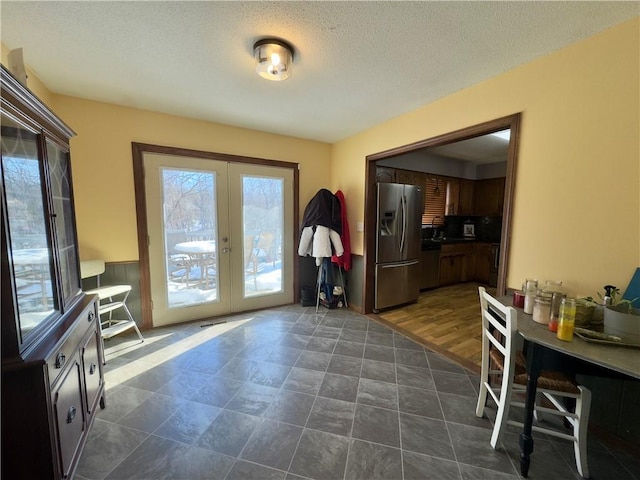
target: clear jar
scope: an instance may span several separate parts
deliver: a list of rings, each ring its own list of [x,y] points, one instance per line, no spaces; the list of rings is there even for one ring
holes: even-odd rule
[[[533,314],[534,301],[538,288],[538,281],[535,279],[526,279],[523,289],[525,295],[524,306],[524,313],[529,314]]]
[[[559,292],[554,292],[552,296],[551,309],[550,320],[548,326],[549,330],[553,332],[557,332],[559,317],[560,308],[562,301],[566,296],[566,294]]]
[[[575,321],[576,303],[575,298],[567,297],[562,300],[560,308],[560,315],[557,333],[557,338],[563,341],[572,341]]]
[[[550,322],[551,311],[552,295],[546,292],[543,291],[539,292],[534,301],[533,312],[533,320],[538,323],[546,325]]]
[[[542,289],[543,290],[549,292],[564,292],[564,290],[562,286],[563,282],[561,281],[556,281],[546,280]]]

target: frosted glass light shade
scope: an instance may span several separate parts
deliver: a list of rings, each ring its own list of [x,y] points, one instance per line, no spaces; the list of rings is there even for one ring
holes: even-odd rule
[[[293,54],[293,49],[287,44],[281,41],[272,39],[264,39],[255,43],[254,48],[254,57],[256,61],[256,72],[262,77],[269,80],[278,81],[284,80],[290,77],[292,72]]]

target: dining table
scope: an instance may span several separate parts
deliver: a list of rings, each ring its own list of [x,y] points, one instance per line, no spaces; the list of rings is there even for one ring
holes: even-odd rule
[[[197,241],[190,241],[179,243],[174,246],[175,251],[188,255],[200,269],[200,278],[208,288],[210,282],[209,267],[215,262],[216,244],[214,240],[199,240]]]
[[[521,476],[527,477],[534,445],[532,434],[533,417],[538,377],[542,370],[548,368],[557,370],[559,366],[568,373],[622,378],[640,380],[640,349],[599,341],[586,341],[574,335],[573,340],[568,342],[557,339],[556,333],[550,331],[546,325],[535,322],[531,314],[526,314],[522,308],[514,307],[518,314],[518,333],[523,338],[527,361],[527,377],[524,426],[520,438],[521,457],[520,462]],[[508,295],[497,298],[499,302],[506,306],[513,306],[513,297]]]

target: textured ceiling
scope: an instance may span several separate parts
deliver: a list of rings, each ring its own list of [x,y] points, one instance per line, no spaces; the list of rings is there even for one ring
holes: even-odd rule
[[[325,2],[16,2],[0,1],[1,41],[8,49],[23,48],[25,61],[52,92],[332,143],[566,46],[640,14],[639,2]],[[251,48],[256,40],[268,36],[281,37],[295,47],[293,77],[283,82],[264,81],[255,72]]]

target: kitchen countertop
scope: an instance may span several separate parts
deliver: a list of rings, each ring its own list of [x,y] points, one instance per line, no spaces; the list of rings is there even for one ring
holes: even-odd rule
[[[444,238],[432,239],[421,239],[421,245],[423,250],[439,249],[441,245],[448,244],[471,243],[488,243],[492,245],[500,245],[500,242],[493,242],[484,240],[480,240],[475,238],[449,237],[442,237]]]

